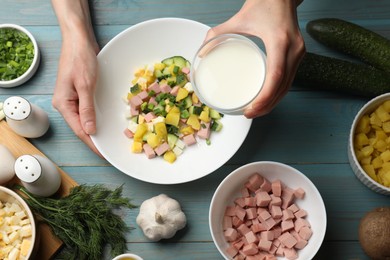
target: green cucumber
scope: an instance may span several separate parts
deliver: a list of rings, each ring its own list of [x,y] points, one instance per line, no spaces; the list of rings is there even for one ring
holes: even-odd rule
[[[311,37],[326,46],[350,55],[359,59],[379,69],[390,72],[390,40],[374,32],[353,23],[339,19],[333,18],[324,18],[322,19],[313,20],[307,23],[306,29]]]
[[[190,63],[184,57],[180,56],[172,56],[174,57],[170,57],[163,60],[162,63],[163,63],[168,66],[169,66],[173,64],[177,66],[181,69],[185,67],[190,67]]]
[[[167,140],[169,145],[171,149],[173,149],[178,139],[178,137],[176,135],[172,134],[168,134],[167,136]]]
[[[307,52],[304,57],[299,66],[295,77],[294,82],[297,86],[308,87],[315,89],[332,90],[371,98],[390,91],[390,74],[367,64],[355,63],[348,61]]]

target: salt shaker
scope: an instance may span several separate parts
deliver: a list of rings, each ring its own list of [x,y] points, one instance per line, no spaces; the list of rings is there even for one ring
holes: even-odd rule
[[[60,187],[61,183],[61,177],[57,167],[47,158],[43,156],[37,155],[23,155],[17,158],[14,166],[16,175],[21,181],[24,187],[30,192],[38,196],[44,197],[48,197],[52,195],[57,192]]]
[[[0,185],[4,184],[11,180],[15,175],[14,168],[15,158],[13,155],[5,145],[0,144]]]
[[[31,103],[27,100],[19,96],[10,97],[4,101],[3,110],[5,114],[7,123],[14,132],[24,137],[29,138],[36,138],[41,136],[45,134],[49,127],[49,119],[47,113],[42,109],[36,105]]]

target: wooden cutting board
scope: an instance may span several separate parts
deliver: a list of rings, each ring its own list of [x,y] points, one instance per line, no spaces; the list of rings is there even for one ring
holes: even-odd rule
[[[0,144],[5,145],[16,158],[20,156],[25,154],[46,156],[33,145],[25,138],[20,136],[13,131],[4,120],[0,122]],[[43,223],[38,223],[38,234],[40,243],[36,252],[36,259],[44,260],[51,259],[55,255],[62,245],[62,241],[53,235],[49,226]],[[71,187],[77,186],[77,184],[70,176],[65,173],[62,169],[58,168],[61,175],[62,181],[61,186],[58,192],[58,196],[64,196],[68,194]],[[15,176],[14,182],[17,182],[17,178]]]

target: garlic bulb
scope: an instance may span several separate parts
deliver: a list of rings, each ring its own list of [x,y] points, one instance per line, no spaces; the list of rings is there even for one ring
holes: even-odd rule
[[[149,240],[153,241],[157,241],[173,237],[177,231],[185,227],[186,223],[186,215],[182,212],[180,204],[175,200],[171,198],[164,194],[159,195],[144,201],[141,205],[139,214],[137,217],[136,221],[143,231],[145,235]]]

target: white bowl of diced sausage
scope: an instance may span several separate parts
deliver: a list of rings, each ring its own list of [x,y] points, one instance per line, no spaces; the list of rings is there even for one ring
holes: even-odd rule
[[[350,132],[348,147],[348,153],[350,165],[358,179],[369,188],[381,194],[390,195],[390,92],[374,98],[365,104],[359,111],[355,117]]]
[[[21,259],[19,260],[27,259],[31,259],[37,243],[37,235],[34,217],[30,209],[24,200],[15,192],[5,187],[0,186],[0,259]]]
[[[303,174],[297,170],[287,165],[277,162],[263,161],[248,164],[241,167],[232,172],[223,180],[214,193],[210,206],[209,219],[210,230],[216,247],[225,259],[262,259],[267,256],[271,259],[300,259],[304,260],[311,259],[315,256],[321,245],[325,235],[327,222],[325,206],[321,196],[314,184]]]

